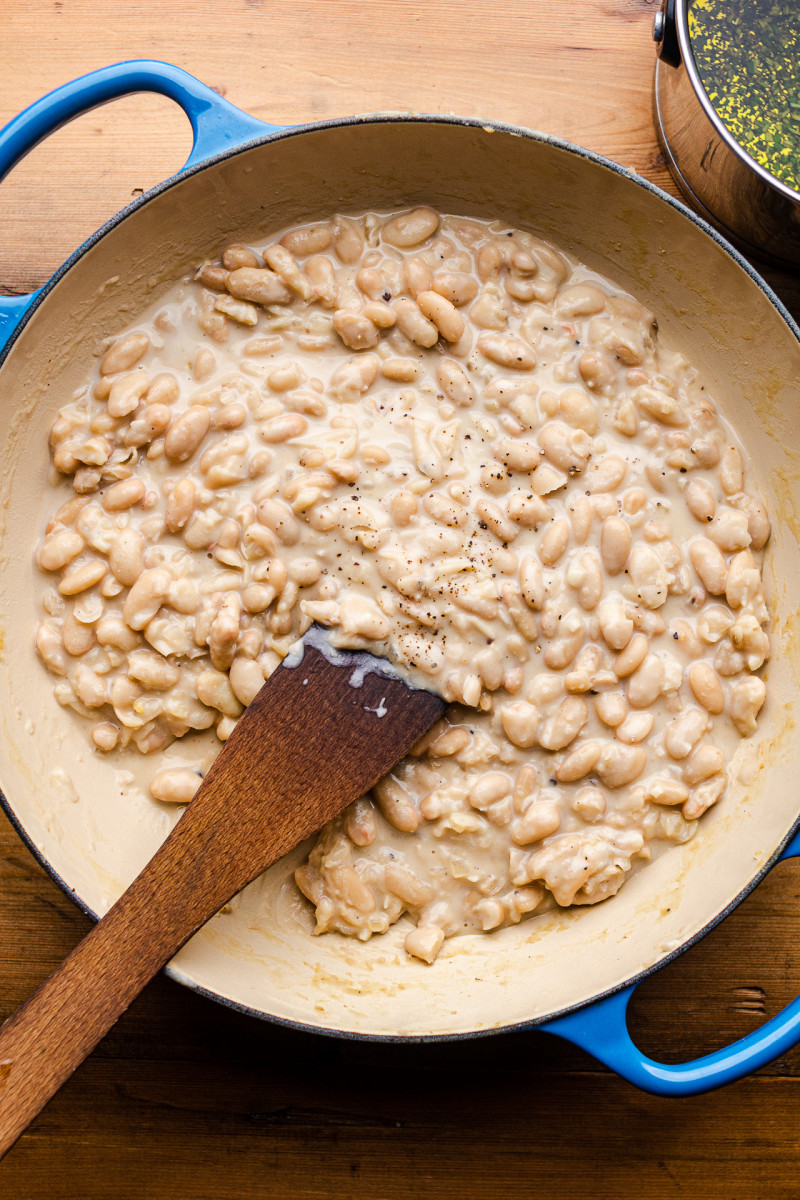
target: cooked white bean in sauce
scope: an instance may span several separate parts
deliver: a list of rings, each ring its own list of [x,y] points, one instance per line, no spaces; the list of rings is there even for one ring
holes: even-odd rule
[[[96,752],[112,755],[130,746],[153,756],[193,731],[212,730],[224,742],[242,711],[313,620],[329,627],[336,644],[382,653],[451,703],[446,716],[381,783],[323,830],[295,881],[316,909],[316,929],[368,939],[409,914],[408,952],[430,964],[450,936],[498,929],[553,906],[590,905],[614,895],[632,871],[670,843],[689,840],[700,816],[726,793],[726,768],[741,737],[753,734],[767,690],[758,673],[770,653],[759,554],[771,532],[764,504],[747,490],[747,460],[692,365],[658,343],[655,318],[640,302],[531,233],[419,209],[387,216],[341,217],[225,249],[182,281],[133,327],[109,338],[85,385],[59,413],[50,436],[56,469],[74,486],[37,543],[36,562],[49,581],[35,643],[61,702],[88,720]],[[201,779],[190,754],[159,759],[150,790],[159,802],[188,804]]]

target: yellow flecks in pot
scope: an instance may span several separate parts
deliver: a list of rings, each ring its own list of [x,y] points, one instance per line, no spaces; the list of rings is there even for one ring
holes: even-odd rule
[[[800,8],[795,0],[692,0],[688,13],[690,40],[700,79],[717,114],[741,147],[761,166],[788,186],[800,191]]]

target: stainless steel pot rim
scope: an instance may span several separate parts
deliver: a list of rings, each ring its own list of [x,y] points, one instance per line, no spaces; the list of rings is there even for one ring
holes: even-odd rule
[[[783,196],[796,204],[800,204],[800,192],[779,180],[747,153],[724,124],[711,103],[698,71],[691,46],[691,41],[688,29],[688,0],[675,0],[675,23],[681,58],[701,107],[720,138],[734,155],[766,184]],[[656,70],[661,69],[663,64],[658,60]]]
[[[259,138],[253,138],[218,153],[155,186],[114,214],[63,263],[37,294],[0,352],[0,368],[28,321],[67,271],[129,216],[187,178],[248,149],[307,133],[370,124],[437,124],[468,127],[507,134],[543,143],[591,162],[629,180],[682,214],[721,247],[747,274],[776,309],[800,344],[800,328],[773,290],[746,259],[724,236],[680,201],[646,179],[599,154],[552,135],[501,122],[448,115],[378,113],[287,127]],[[577,1003],[532,1019],[489,1028],[441,1034],[401,1034],[371,1033],[314,1025],[271,1014],[229,998],[199,984],[169,963],[162,969],[167,976],[196,993],[237,1012],[303,1033],[313,1033],[346,1040],[388,1043],[434,1043],[463,1041],[536,1028],[635,986],[692,948],[726,918],[767,875],[800,828],[800,811],[796,820],[770,858],[763,864],[739,893],[699,931],[647,968],[616,985]],[[0,789],[0,805],[19,836],[47,875],[91,920],[98,921],[98,914],[79,897],[75,889],[57,872],[26,831],[5,794]],[[436,969],[445,967],[446,959]]]

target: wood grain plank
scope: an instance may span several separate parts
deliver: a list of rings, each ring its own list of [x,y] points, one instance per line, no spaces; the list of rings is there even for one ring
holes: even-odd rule
[[[0,122],[61,83],[108,62],[145,55],[166,59],[191,71],[236,104],[264,120],[289,124],[375,110],[460,113],[543,129],[615,158],[666,185],[669,179],[648,127],[653,53],[650,31],[654,3],[626,0],[620,5],[568,2],[555,20],[547,2],[496,4],[489,17],[481,6],[446,2],[405,4],[401,16],[386,0],[297,3],[284,6],[277,21],[270,6],[256,2],[219,6],[206,0],[192,4],[192,23],[209,30],[208,41],[193,37],[179,20],[168,30],[152,0],[137,7],[137,21],[121,3],[97,5],[86,0],[71,0],[67,10],[46,4],[20,6],[4,19],[4,38],[21,67],[0,79]],[[64,257],[139,190],[149,188],[180,165],[189,149],[188,125],[177,108],[160,97],[135,97],[111,104],[69,125],[34,151],[0,188],[0,286],[14,293],[43,283]],[[309,38],[309,30],[325,27],[326,38]],[[44,58],[37,50],[44,40],[52,51]],[[61,35],[68,16],[69,37]]]
[[[162,978],[154,982],[0,1167],[2,1195],[28,1200],[51,1196],[53,1173],[69,1157],[71,1187],[86,1200],[168,1196],[171,1178],[180,1177],[183,1197],[258,1196],[269,1163],[270,1194],[279,1197],[405,1197],[411,1173],[420,1197],[499,1197],[535,1176],[537,1187],[558,1187],[565,1197],[593,1197],[701,1195],[729,1200],[745,1182],[759,1180],[759,1196],[789,1196],[800,1165],[797,1124],[799,1052],[752,1078],[709,1097],[672,1103],[637,1092],[573,1048],[536,1032],[457,1044],[394,1046],[342,1042],[277,1028],[211,1004]],[[633,1032],[644,1048],[666,1059],[704,1050],[755,1025],[758,1015],[735,1011],[742,988],[763,992],[769,1012],[800,984],[796,955],[800,864],[786,864],[698,948],[647,984],[635,1001]],[[78,937],[87,922],[46,879],[7,826],[1,832],[0,927],[18,946],[19,968],[0,972],[0,1011],[8,1011],[19,985],[27,989]],[[60,919],[42,913],[42,896],[51,902]]]

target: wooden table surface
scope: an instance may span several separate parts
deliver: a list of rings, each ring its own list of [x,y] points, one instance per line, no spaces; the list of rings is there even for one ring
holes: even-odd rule
[[[800,1195],[800,1048],[738,1084],[706,1097],[671,1102],[640,1093],[564,1042],[534,1033],[437,1046],[381,1046],[339,1041],[274,1028],[213,1004],[159,976],[0,1166],[2,1200],[245,1200],[250,1197],[489,1200],[531,1192],[564,1200],[695,1198],[794,1200]],[[0,22],[0,123],[60,83],[101,65],[137,57],[156,57],[181,65],[257,117],[284,124],[373,110],[404,109],[491,117],[549,131],[609,156],[674,192],[655,138],[651,115],[654,0],[426,0],[229,1],[28,0],[3,6]],[[79,242],[132,196],[179,168],[191,145],[187,122],[171,102],[150,96],[125,99],[81,118],[38,147],[0,188],[0,291],[25,292],[40,284]],[[698,947],[638,989],[630,1011],[631,1032],[644,1051],[670,1061],[709,1051],[754,1028],[800,990],[800,865],[779,867],[740,909]],[[0,1019],[12,1011],[86,932],[87,922],[47,877],[0,817]],[[792,311],[800,312],[798,276],[770,273]]]

